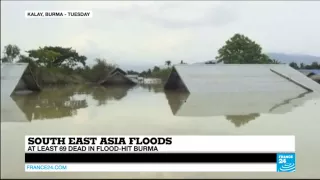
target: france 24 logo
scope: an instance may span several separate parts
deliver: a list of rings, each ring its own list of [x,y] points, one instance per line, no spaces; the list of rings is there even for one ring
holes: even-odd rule
[[[295,172],[296,168],[294,167],[296,166],[295,159],[295,153],[278,153],[277,156],[277,172]]]

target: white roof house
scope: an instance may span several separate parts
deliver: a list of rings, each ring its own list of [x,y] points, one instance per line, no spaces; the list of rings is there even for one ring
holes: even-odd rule
[[[1,63],[1,95],[6,96],[10,96],[17,87],[26,89],[34,91],[41,91],[40,87],[34,78],[28,63]]]
[[[21,122],[28,121],[24,113],[19,109],[17,105],[11,97],[11,94],[18,88],[20,90],[25,89],[35,91],[39,91],[40,87],[33,77],[29,68],[28,67],[28,63],[1,63],[1,122],[9,121],[12,122]]]
[[[290,111],[292,108],[301,104],[305,101],[320,94],[320,85],[306,76],[287,65],[265,65],[251,64],[249,65],[180,65],[174,67],[165,85],[166,93],[173,114],[180,116],[204,116],[227,115],[243,115],[255,113],[282,113]],[[179,90],[179,93],[171,90]]]

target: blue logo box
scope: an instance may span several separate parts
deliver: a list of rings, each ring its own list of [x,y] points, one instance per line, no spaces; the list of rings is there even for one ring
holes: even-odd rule
[[[296,158],[295,153],[278,153],[277,156],[277,172],[295,172],[296,170]]]

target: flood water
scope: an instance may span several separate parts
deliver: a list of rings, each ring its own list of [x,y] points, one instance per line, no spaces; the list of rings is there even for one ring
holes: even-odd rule
[[[17,107],[13,115],[21,115],[23,119],[13,122],[8,118],[2,116],[1,129],[1,178],[8,178],[320,178],[320,163],[320,98],[313,98],[296,105],[280,113],[255,112],[240,115],[234,114],[210,116],[193,115],[183,116],[183,101],[189,99],[187,95],[164,93],[161,85],[145,85],[131,88],[127,87],[116,87],[110,88],[78,86],[57,87],[47,88],[41,92],[21,95],[13,95],[12,100]],[[24,172],[24,135],[296,135],[296,160],[297,164],[295,173],[159,173],[105,173],[28,173]],[[218,109],[218,108],[205,106],[201,109]],[[214,102],[218,106],[219,102]]]

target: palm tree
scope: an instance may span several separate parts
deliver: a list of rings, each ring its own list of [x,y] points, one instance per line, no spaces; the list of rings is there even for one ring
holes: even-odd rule
[[[280,61],[276,60],[277,59],[272,59],[271,62],[273,64],[280,64]]]
[[[169,67],[171,65],[171,61],[170,60],[166,60],[168,61],[165,61],[165,64]]]

